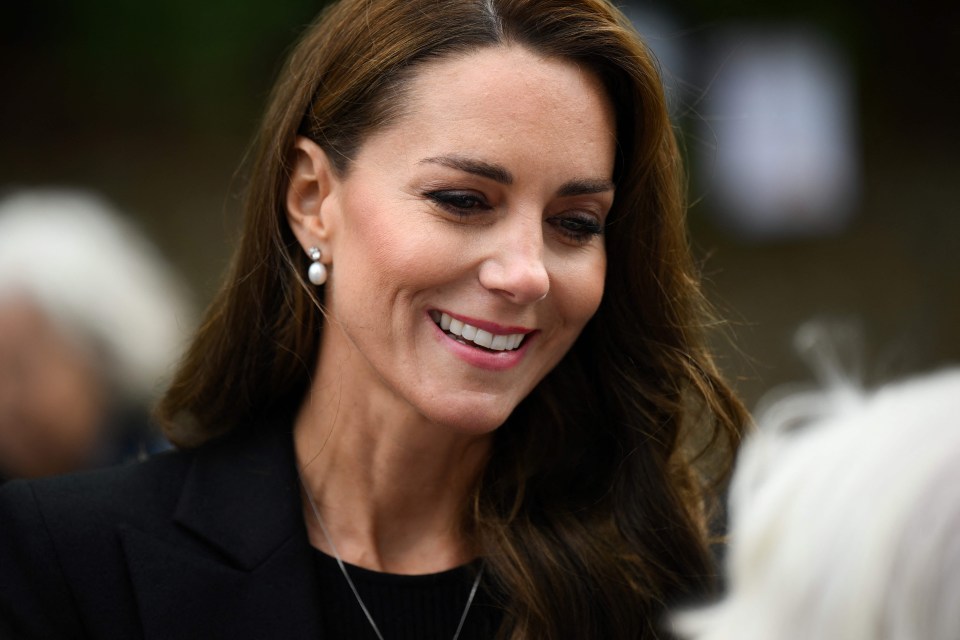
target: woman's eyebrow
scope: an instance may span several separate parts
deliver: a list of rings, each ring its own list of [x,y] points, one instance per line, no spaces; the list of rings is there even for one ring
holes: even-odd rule
[[[568,182],[561,186],[557,193],[558,196],[563,197],[596,194],[615,190],[615,185],[611,180],[601,179],[576,179]]]
[[[475,159],[456,155],[444,155],[422,159],[419,164],[431,163],[459,170],[490,179],[499,183],[508,185],[513,183],[513,175],[505,167]]]
[[[513,183],[514,178],[511,172],[503,166],[468,157],[453,154],[426,158],[420,161],[419,164],[436,164],[486,178],[502,184],[509,185]],[[615,186],[612,181],[605,179],[574,179],[561,186],[557,193],[558,197],[566,197],[602,193],[615,190]]]

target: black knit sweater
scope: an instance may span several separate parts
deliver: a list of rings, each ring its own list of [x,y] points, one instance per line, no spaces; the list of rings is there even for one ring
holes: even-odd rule
[[[350,576],[385,640],[453,640],[479,566],[475,563],[438,573],[423,575],[401,575],[381,573],[346,564]],[[325,637],[355,640],[378,640],[376,635],[349,587],[334,558],[316,550],[315,554],[324,601],[320,603]],[[459,640],[493,640],[502,616],[481,579],[481,585],[467,615]]]

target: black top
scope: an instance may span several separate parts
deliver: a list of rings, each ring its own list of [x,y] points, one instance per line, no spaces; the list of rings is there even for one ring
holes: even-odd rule
[[[0,487],[0,638],[39,640],[276,640],[336,640],[372,637],[367,627],[354,622],[355,632],[326,627],[360,615],[340,572],[322,571],[306,533],[289,421],[235,431],[196,450],[162,453],[142,463],[74,475],[31,481],[13,480]],[[435,604],[418,604],[414,586],[395,599],[386,592],[368,594],[385,639],[452,637],[471,584],[471,565],[436,578]],[[461,640],[494,639],[497,613],[481,590],[461,635]],[[396,622],[403,615],[424,624],[423,632],[416,626]],[[436,633],[426,626],[430,622],[444,627]],[[370,585],[355,571],[366,592]],[[483,585],[492,586],[485,573]]]
[[[452,640],[462,615],[480,565],[474,563],[438,573],[419,575],[400,575],[376,572],[345,563],[349,575],[385,640]],[[334,558],[319,551],[314,552],[323,600],[321,606],[323,631],[326,637],[359,640],[378,640],[376,635],[347,583]],[[482,580],[459,636],[460,640],[492,640],[502,618]]]

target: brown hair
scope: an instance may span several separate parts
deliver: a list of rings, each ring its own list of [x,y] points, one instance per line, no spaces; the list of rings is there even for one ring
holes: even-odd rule
[[[702,336],[708,318],[686,237],[682,169],[655,62],[623,15],[603,0],[345,0],[327,10],[295,47],[276,85],[256,143],[246,200],[244,232],[225,286],[217,296],[159,411],[169,434],[180,446],[193,446],[240,425],[293,413],[302,401],[319,348],[323,310],[314,288],[303,279],[308,262],[287,224],[284,205],[295,135],[307,135],[322,146],[338,172],[345,173],[365,137],[395,119],[404,105],[404,86],[424,61],[509,43],[587,66],[603,81],[617,113],[616,198],[605,233],[608,263],[605,295],[598,311],[564,359],[496,431],[492,456],[474,495],[471,527],[504,600],[503,638],[654,638],[665,605],[704,592],[712,578],[702,507],[706,483],[693,467],[708,452],[726,473],[745,413],[718,374]]]

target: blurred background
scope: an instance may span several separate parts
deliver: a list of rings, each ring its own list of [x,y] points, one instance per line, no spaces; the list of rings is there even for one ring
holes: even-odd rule
[[[956,90],[960,83],[960,4],[927,9],[916,3],[838,3],[825,0],[635,2],[624,6],[662,62],[674,116],[690,167],[691,225],[712,300],[729,323],[731,340],[717,340],[723,366],[751,406],[767,388],[811,376],[790,345],[797,326],[812,318],[842,319],[860,327],[866,379],[871,382],[960,361],[960,162]],[[237,234],[242,161],[282,55],[323,3],[303,0],[171,0],[163,2],[53,0],[36,3],[7,3],[0,26],[0,196],[18,189],[54,185],[88,189],[100,194],[154,242],[203,307],[215,291]]]

